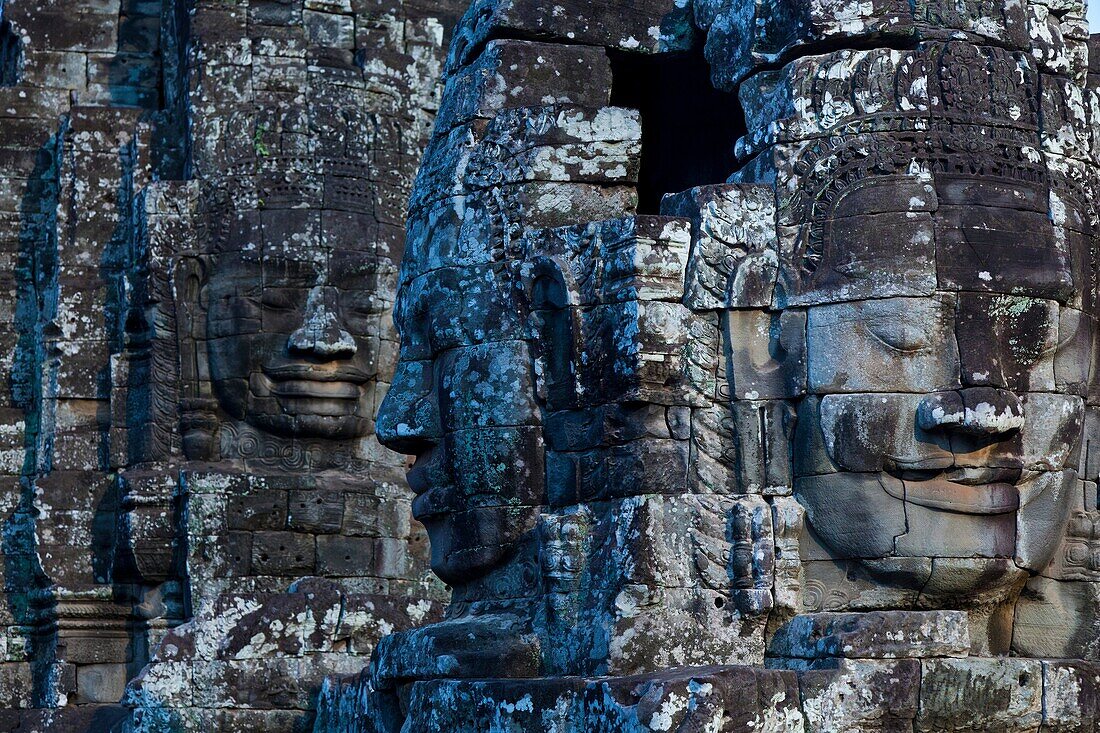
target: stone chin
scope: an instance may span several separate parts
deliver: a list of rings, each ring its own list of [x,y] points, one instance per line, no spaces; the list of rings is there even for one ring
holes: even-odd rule
[[[363,436],[369,431],[370,420],[353,414],[333,415],[301,408],[292,412],[288,411],[275,414],[256,411],[247,411],[244,416],[245,421],[257,428],[276,435],[293,438],[310,438],[340,440],[348,440]]]
[[[504,563],[508,555],[523,533],[523,526],[506,507],[465,507],[457,496],[454,487],[446,484],[424,485],[415,469],[410,474],[410,485],[417,494],[412,503],[412,515],[424,525],[429,540],[431,569],[441,580],[452,586],[461,586],[477,580]]]
[[[806,509],[809,525],[835,559],[856,561],[882,583],[922,591],[922,602],[950,607],[982,602],[998,592],[1015,586],[1029,572],[1038,572],[1049,563],[1069,518],[1071,490],[1077,477],[1073,471],[1032,473],[1014,482],[962,483],[939,478],[917,481],[901,480],[887,473],[838,473],[805,477],[796,481],[795,496]],[[932,558],[932,572],[899,572],[910,558]]]
[[[457,517],[451,513],[427,517],[417,517],[424,525],[430,541],[430,565],[433,572],[444,582],[453,587],[464,585],[480,578],[502,563],[507,552],[503,542],[472,546],[468,540],[471,534],[478,535],[477,527],[463,524],[471,520],[467,517]]]

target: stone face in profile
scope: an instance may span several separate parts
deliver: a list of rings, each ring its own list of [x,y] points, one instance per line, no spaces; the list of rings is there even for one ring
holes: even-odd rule
[[[532,507],[542,503],[545,467],[528,343],[522,337],[525,326],[518,312],[517,290],[489,264],[465,268],[449,267],[431,270],[408,283],[395,316],[402,337],[401,362],[375,425],[379,436],[389,447],[417,456],[407,479],[416,496],[413,511],[432,537],[432,565],[439,577],[456,586],[498,564],[523,532],[531,528]]]

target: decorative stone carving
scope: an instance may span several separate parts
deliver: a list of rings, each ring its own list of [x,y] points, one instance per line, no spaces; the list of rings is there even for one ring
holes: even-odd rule
[[[1094,730],[1100,719],[1100,589],[1098,281],[1099,59],[1077,0],[872,0],[860,3],[705,0],[475,0],[459,20],[448,5],[350,0],[169,0],[134,3],[0,2],[0,245],[1,341],[12,388],[0,396],[0,729],[301,731],[316,709],[315,731],[801,731]]]
[[[488,718],[517,730],[752,729],[707,715],[710,694],[729,708],[745,698],[692,678],[686,698],[672,702],[671,668],[713,665],[758,687],[766,667],[785,671],[767,684],[798,684],[797,706],[752,697],[751,707],[782,730],[943,730],[987,725],[1011,731],[1092,724],[1088,709],[1063,719],[1062,682],[1047,673],[1042,657],[1094,656],[1074,640],[1094,627],[1091,560],[1096,469],[1091,452],[1097,255],[1091,76],[1082,64],[1081,8],[1018,4],[744,4],[695,0],[690,9],[711,85],[739,96],[746,121],[722,120],[739,140],[725,180],[699,180],[687,191],[668,190],[655,162],[688,148],[661,136],[662,113],[640,100],[635,117],[625,91],[640,69],[662,69],[664,50],[639,43],[631,60],[585,9],[562,7],[552,24],[534,7],[474,4],[451,50],[443,108],[480,110],[484,118],[436,129],[415,188],[395,319],[402,334],[401,359],[377,423],[381,443],[416,457],[409,477],[432,547],[432,566],[455,590],[447,621],[386,639],[378,650],[362,706],[345,707],[362,681],[329,690],[343,717],[387,731],[419,726],[478,731]],[[497,60],[527,49],[482,27],[550,40],[538,63],[561,68],[540,97]],[[608,49],[612,81],[602,99],[569,71],[594,43]],[[659,216],[615,203],[605,192],[633,186],[643,203],[655,188],[665,195]],[[660,43],[683,4],[641,8]],[[1068,676],[1089,687],[1095,666],[1082,659]],[[487,111],[501,89],[512,89],[500,113]],[[473,85],[481,68],[492,69],[493,84]]]
[[[435,14],[410,10],[397,3],[373,10],[305,2],[241,10],[202,5],[194,11],[192,54],[207,61],[191,87],[193,183],[176,229],[163,232],[157,275],[168,285],[160,307],[177,366],[179,493],[185,520],[188,602],[186,621],[163,640],[157,656],[128,687],[125,702],[134,709],[131,726],[140,733],[231,725],[288,731],[306,725],[322,677],[360,669],[384,630],[439,618],[440,587],[425,578],[427,548],[420,525],[410,522],[409,497],[400,480],[401,457],[377,445],[373,420],[394,369],[397,347],[391,314],[403,241],[403,208],[434,107],[443,32]],[[197,695],[177,686],[180,674],[202,681]],[[240,89],[233,69],[252,68],[250,85]]]
[[[455,4],[305,0],[85,2],[0,3],[0,342],[5,379],[0,405],[0,729],[152,733],[210,730],[301,731],[310,725],[323,677],[361,669],[382,634],[440,618],[443,584],[428,577],[424,529],[412,520],[399,455],[381,448],[373,436],[374,414],[393,373],[397,336],[391,320],[409,191],[438,103],[445,34],[459,18]]]

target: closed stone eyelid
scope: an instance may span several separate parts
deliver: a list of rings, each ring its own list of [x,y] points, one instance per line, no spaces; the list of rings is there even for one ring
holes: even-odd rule
[[[926,351],[931,347],[931,343],[924,333],[920,338],[922,342],[918,345],[910,345],[906,347],[900,346],[890,341],[875,330],[873,326],[873,321],[863,322],[864,330],[876,340],[891,350],[908,354],[916,353]]]
[[[342,306],[356,312],[362,313],[377,314],[385,312],[386,308],[384,304],[381,305],[377,303],[360,301],[349,300],[341,303]]]

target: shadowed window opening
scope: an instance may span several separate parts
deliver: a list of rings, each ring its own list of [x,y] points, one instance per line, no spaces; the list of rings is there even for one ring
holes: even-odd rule
[[[735,141],[745,132],[744,117],[736,95],[719,91],[710,83],[710,69],[700,46],[688,52],[661,54],[643,54],[609,51],[613,75],[612,105],[639,109],[642,126],[642,149],[638,188],[639,201],[638,214],[658,214],[662,196],[700,185],[724,182],[737,167],[734,152]]]
[[[14,86],[19,83],[22,64],[22,41],[18,33],[16,33],[10,21],[0,21],[0,86]]]

